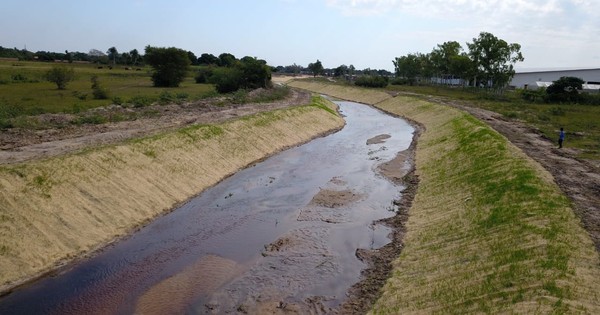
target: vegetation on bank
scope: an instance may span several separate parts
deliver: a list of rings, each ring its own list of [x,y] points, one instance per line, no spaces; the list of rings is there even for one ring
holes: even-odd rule
[[[372,104],[387,111],[412,119],[424,125],[426,131],[420,136],[416,154],[416,165],[419,184],[409,215],[402,254],[394,263],[394,270],[373,310],[373,314],[433,313],[594,313],[600,312],[600,260],[589,237],[573,213],[568,200],[560,191],[549,174],[489,127],[466,113],[413,96],[392,96],[382,91],[360,89],[363,103]],[[289,85],[340,98],[352,100],[357,89],[323,82],[295,81]]]
[[[55,268],[57,263],[71,260],[103,246],[115,238],[126,234],[145,223],[244,167],[286,148],[303,143],[318,135],[341,128],[345,121],[338,115],[330,115],[336,105],[321,98],[314,98],[311,104],[257,114],[213,125],[194,125],[114,145],[90,148],[76,153],[25,163],[0,166],[0,271],[0,294],[20,281]]]
[[[198,83],[192,76],[203,69],[230,69],[213,66],[194,66],[182,77],[183,72],[174,73],[174,81],[166,80],[170,82],[181,81],[178,86],[155,88],[153,79],[157,73],[149,67],[133,68],[116,66],[111,68],[89,64],[59,64],[40,62],[24,62],[0,61],[0,129],[13,127],[38,129],[47,127],[35,117],[26,117],[47,113],[62,113],[73,114],[81,118],[72,120],[75,123],[101,123],[135,119],[141,115],[154,115],[152,109],[139,113],[139,109],[154,104],[179,104],[214,97],[216,105],[224,105],[228,103],[267,102],[282,99],[290,93],[286,88],[269,88],[250,94],[250,89],[270,85],[270,75],[264,63],[254,58],[244,58],[240,61],[231,57],[231,69],[239,66],[245,75],[234,80],[244,80],[245,85],[237,84],[231,93],[218,94],[213,82]],[[88,110],[109,105],[117,105],[123,108],[122,113],[100,117],[95,113],[89,113]],[[165,49],[149,47],[154,53]],[[136,112],[126,110],[133,107]],[[165,54],[159,54],[158,59]],[[185,66],[185,60],[180,59]]]

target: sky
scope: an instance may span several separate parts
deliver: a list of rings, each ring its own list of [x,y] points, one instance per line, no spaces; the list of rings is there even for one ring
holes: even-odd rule
[[[205,52],[217,56],[222,53],[230,53],[239,58],[250,56],[266,60],[270,66],[303,65],[320,60],[325,68],[334,68],[343,64],[353,65],[358,69],[384,69],[392,71],[394,58],[413,53],[429,53],[439,44],[449,41],[458,41],[464,49],[482,32],[489,32],[509,43],[519,43],[525,60],[516,64],[516,68],[526,70],[542,68],[600,68],[600,0],[242,0],[105,0],[101,1],[81,0],[2,0],[0,7],[0,46],[38,51],[74,51],[87,52],[93,48],[105,52],[114,45],[120,53],[136,49],[142,53],[145,46],[175,47],[194,52],[198,56]]]

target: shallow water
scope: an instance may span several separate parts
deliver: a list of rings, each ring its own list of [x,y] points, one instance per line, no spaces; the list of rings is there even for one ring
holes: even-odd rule
[[[357,248],[375,249],[389,242],[387,228],[371,222],[394,215],[393,200],[400,198],[400,187],[394,185],[376,172],[377,165],[390,160],[399,152],[408,148],[412,139],[413,128],[403,120],[389,116],[367,106],[349,102],[338,102],[347,122],[343,130],[281,153],[235,174],[169,214],[156,220],[127,239],[105,250],[95,257],[70,268],[53,277],[45,278],[0,299],[0,314],[84,313],[89,314],[258,312],[270,307],[281,308],[288,304],[301,309],[317,299],[320,306],[334,308],[342,302],[349,287],[358,281],[365,265],[354,256]],[[320,192],[344,193],[348,200],[324,206],[315,201]],[[381,143],[367,145],[367,140],[385,134],[392,136]]]

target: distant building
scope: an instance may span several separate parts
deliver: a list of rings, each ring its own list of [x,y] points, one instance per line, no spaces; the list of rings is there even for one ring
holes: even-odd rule
[[[600,88],[600,68],[591,68],[587,69],[551,69],[532,71],[517,71],[511,81],[510,86],[515,88],[528,89],[536,89],[549,86],[552,82],[557,80],[561,77],[576,77],[581,79],[585,82],[583,86],[583,91],[588,91],[597,92]]]

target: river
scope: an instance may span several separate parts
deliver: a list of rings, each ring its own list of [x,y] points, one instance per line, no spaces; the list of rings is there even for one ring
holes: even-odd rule
[[[166,215],[159,218],[126,239],[108,247],[92,258],[68,267],[53,276],[41,279],[0,299],[0,314],[103,314],[258,313],[274,309],[303,312],[310,308],[334,309],[342,303],[350,286],[360,280],[360,272],[367,266],[354,255],[358,248],[375,249],[388,243],[389,228],[372,222],[394,215],[395,207],[393,201],[401,198],[402,187],[394,185],[377,171],[377,166],[409,147],[414,129],[406,122],[364,105],[341,101],[337,103],[347,123],[341,131],[280,153],[235,174]],[[368,139],[380,139],[373,143],[367,144]]]

